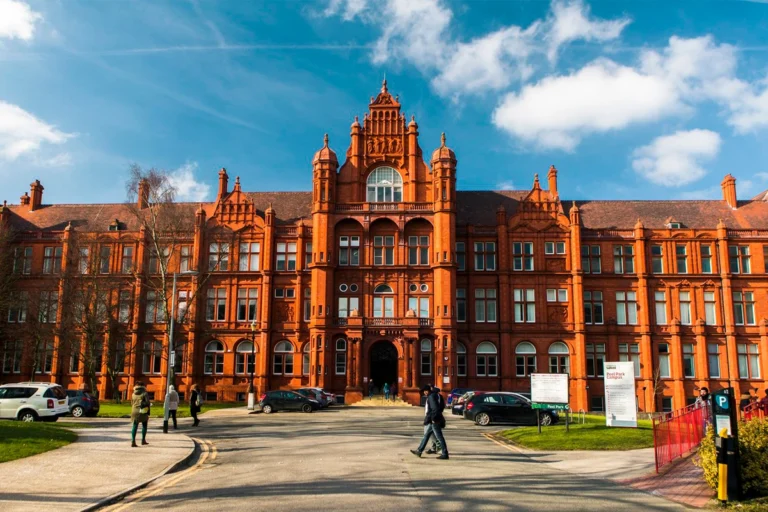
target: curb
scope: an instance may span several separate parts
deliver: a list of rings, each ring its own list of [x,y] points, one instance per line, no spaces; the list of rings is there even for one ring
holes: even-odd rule
[[[160,478],[186,464],[193,458],[198,447],[198,444],[188,436],[184,434],[180,434],[192,441],[193,445],[189,453],[179,460],[171,464],[154,476],[127,489],[122,490],[85,507],[78,512],[91,512],[99,509],[121,499],[130,494],[145,487]]]

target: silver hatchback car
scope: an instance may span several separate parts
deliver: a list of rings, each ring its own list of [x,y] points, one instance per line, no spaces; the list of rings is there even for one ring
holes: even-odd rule
[[[67,415],[69,411],[67,394],[63,387],[54,383],[23,382],[19,383],[7,384],[0,386],[0,419],[15,419],[26,422],[39,421],[56,421],[59,417]]]

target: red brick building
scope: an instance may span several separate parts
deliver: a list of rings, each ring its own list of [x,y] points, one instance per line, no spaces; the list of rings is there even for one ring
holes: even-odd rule
[[[210,400],[243,400],[250,380],[251,338],[256,340],[255,382],[258,390],[317,385],[345,395],[347,403],[361,399],[370,381],[391,383],[402,398],[416,402],[420,384],[526,391],[531,372],[569,372],[573,409],[603,410],[602,361],[635,360],[638,405],[644,411],[683,407],[705,385],[715,389],[730,385],[752,395],[768,386],[768,195],[738,202],[734,177],[724,178],[722,201],[574,201],[561,199],[557,184],[558,171],[551,166],[543,184],[534,175],[530,191],[456,191],[457,158],[444,139],[425,160],[415,119],[408,120],[385,84],[360,123],[355,117],[343,162],[326,142],[312,160],[312,192],[243,192],[239,178],[231,189],[227,172],[222,168],[215,202],[189,206],[190,229],[185,244],[171,256],[170,271],[198,269],[199,276],[180,275],[178,300],[186,301],[188,288],[206,283],[189,306],[190,320],[177,327],[176,338],[188,340],[177,356],[176,386],[184,393],[192,382],[200,383]],[[122,204],[43,205],[43,186],[36,181],[19,205],[3,206],[0,216],[14,231],[16,286],[48,306],[61,286],[60,274],[71,264],[67,246],[73,232],[94,234],[91,254],[101,256],[99,271],[118,280],[108,299],[119,306],[128,350],[117,386],[128,390],[140,378],[160,397],[164,388],[166,329],[143,284],[153,276],[146,237]],[[78,361],[59,349],[54,333],[44,355],[34,358],[12,334],[24,321],[18,307],[3,313],[0,381],[23,380],[38,358],[36,379],[53,380],[73,388],[83,384]],[[109,380],[101,376],[99,391],[111,394]]]

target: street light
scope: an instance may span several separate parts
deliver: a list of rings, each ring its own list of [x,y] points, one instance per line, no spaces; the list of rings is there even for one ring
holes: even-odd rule
[[[256,326],[256,322],[254,318],[250,325],[251,331],[252,351],[250,364],[251,362],[250,381],[248,391],[248,410],[255,410],[255,386],[254,382],[255,360],[255,348]]]
[[[173,273],[172,300],[170,316],[169,343],[168,341],[166,390],[164,405],[164,410],[163,433],[168,433],[168,426],[170,413],[168,401],[172,377],[172,358],[174,343],[174,338],[175,310],[176,306],[175,302],[177,290],[176,292],[177,274],[196,276],[200,272],[193,270],[177,273]]]

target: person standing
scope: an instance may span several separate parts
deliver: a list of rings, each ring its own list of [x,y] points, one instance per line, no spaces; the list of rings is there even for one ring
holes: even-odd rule
[[[699,389],[699,395],[695,402],[695,407],[708,407],[710,404],[710,395],[709,391],[707,387],[703,387]]]
[[[175,389],[173,385],[169,386],[169,391],[165,399],[168,401],[169,414],[173,421],[173,428],[177,430],[177,411],[179,404],[179,396]]]
[[[146,438],[147,429],[150,412],[150,401],[146,391],[145,384],[141,381],[137,381],[134,387],[133,394],[131,398],[131,409],[132,431],[131,437],[132,441],[131,447],[137,447],[136,440],[136,436],[139,424],[142,424],[142,445],[148,445]]]
[[[203,404],[201,393],[197,384],[193,384],[191,387],[190,404],[190,413],[194,420],[193,426],[198,426],[200,422],[197,415],[201,412],[202,402]]]
[[[760,407],[765,415],[768,415],[768,389],[766,389],[765,392],[765,396],[759,401]]]
[[[441,446],[442,452],[438,458],[444,460],[450,459],[446,443],[441,429],[445,426],[445,420],[442,409],[440,406],[441,401],[433,387],[424,384],[421,389],[422,395],[426,397],[424,425],[429,428],[426,428],[421,442],[418,448],[414,450],[409,451],[416,456],[420,458],[431,436],[434,436]]]
[[[385,400],[389,400],[390,393],[390,389],[389,384],[385,382],[383,386],[383,391],[385,398]]]

